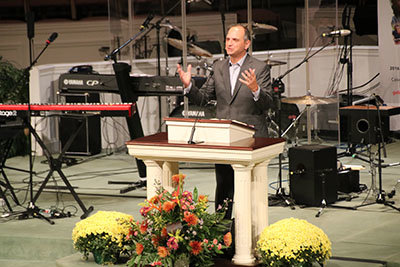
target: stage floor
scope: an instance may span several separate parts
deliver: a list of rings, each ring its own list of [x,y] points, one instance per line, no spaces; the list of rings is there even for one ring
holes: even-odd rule
[[[328,262],[326,266],[381,266],[384,261],[390,266],[400,266],[400,212],[390,207],[376,203],[376,191],[367,190],[359,194],[352,194],[356,197],[349,201],[336,201],[335,206],[354,207],[363,203],[375,203],[355,210],[332,207],[325,208],[320,217],[315,217],[320,207],[297,206],[293,210],[285,205],[269,206],[269,222],[273,223],[281,219],[291,217],[303,219],[323,229],[332,242],[334,258]],[[82,211],[57,174],[48,183],[49,187],[40,195],[36,203],[40,209],[57,209],[72,213],[71,217],[54,219],[55,225],[50,225],[47,221],[34,218],[18,221],[18,212],[24,210],[30,198],[27,188],[30,176],[26,173],[5,168],[5,171],[22,205],[17,207],[11,197],[7,196],[15,213],[7,217],[8,211],[3,202],[0,232],[0,266],[97,266],[93,261],[86,262],[81,260],[79,255],[72,249],[71,233],[75,223],[79,221]],[[62,169],[86,207],[93,206],[95,212],[99,210],[112,210],[132,214],[136,219],[140,219],[139,204],[144,201],[146,193],[145,189],[138,189],[123,193],[119,193],[126,185],[107,183],[111,181],[136,182],[139,178],[134,159],[123,150],[109,155],[104,154],[77,157],[77,163],[69,166],[64,164]],[[395,140],[386,145],[387,158],[384,158],[384,163],[395,165],[382,169],[382,188],[388,193],[398,189],[392,199],[395,207],[400,208],[400,165],[400,142]],[[213,166],[202,164],[181,164],[181,173],[186,174],[185,189],[191,190],[196,186],[200,193],[209,195],[209,200],[214,201],[215,178]],[[350,156],[337,159],[343,164],[362,165],[366,168],[360,171],[360,183],[365,185],[369,190],[375,184],[379,187],[378,176],[374,184],[371,177],[369,163]],[[37,173],[33,177],[34,190],[38,189],[41,181],[46,177],[49,167],[44,157],[35,157],[33,170]],[[271,195],[275,194],[279,169],[278,160],[274,159],[271,163],[268,171],[269,179],[269,191]],[[7,160],[6,166],[28,170],[29,157],[16,157]],[[288,176],[288,158],[284,158],[282,169],[283,188],[289,193]],[[347,145],[342,145],[337,151],[342,153]],[[336,146],[332,141],[323,145]],[[215,204],[210,202],[210,212]]]

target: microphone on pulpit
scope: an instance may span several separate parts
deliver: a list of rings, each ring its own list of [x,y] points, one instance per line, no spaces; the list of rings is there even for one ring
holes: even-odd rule
[[[197,121],[200,119],[200,110],[198,110],[195,118],[191,132],[190,137],[188,141],[188,144],[194,144],[203,143],[204,141],[197,142],[193,141]],[[202,94],[202,98],[200,103],[202,104],[204,99],[204,94]]]
[[[191,132],[190,137],[188,141],[188,144],[197,144],[205,142],[203,141],[197,142],[193,141],[197,121],[200,119],[200,111],[198,110],[195,118]],[[208,83],[210,78],[213,76],[214,72],[215,71],[211,70],[209,75],[205,83],[203,83],[207,86]],[[204,94],[202,94],[202,97],[200,102],[200,106],[202,106],[204,98]]]

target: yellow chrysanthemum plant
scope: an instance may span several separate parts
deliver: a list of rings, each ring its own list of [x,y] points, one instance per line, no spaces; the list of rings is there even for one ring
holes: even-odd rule
[[[263,264],[267,266],[310,266],[314,263],[324,264],[331,256],[331,242],[325,233],[319,228],[311,224],[304,220],[293,218],[287,218],[279,221],[265,228],[261,234],[257,244],[257,255]]]
[[[116,263],[120,255],[126,251],[125,244],[126,246],[126,237],[129,232],[129,223],[134,220],[132,216],[124,213],[112,211],[98,211],[97,213],[77,223],[74,228],[72,234],[73,244],[75,249],[83,254],[86,261],[91,253],[93,253],[94,259],[98,264],[105,264]]]

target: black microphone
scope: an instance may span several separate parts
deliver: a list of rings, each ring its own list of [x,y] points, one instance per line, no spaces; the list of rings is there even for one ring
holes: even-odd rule
[[[197,122],[200,118],[200,111],[198,111],[195,118],[192,128],[190,136],[188,142],[188,144],[194,144],[203,143],[204,141],[197,142],[193,141],[195,131]],[[205,83],[203,84],[207,84],[212,76],[213,76],[214,72],[213,68],[210,72],[210,74],[207,79]],[[201,97],[200,105],[198,106],[203,106],[204,94],[202,94],[202,99]],[[194,86],[193,84],[192,82],[192,86]]]
[[[154,17],[154,14],[152,13],[150,13],[140,27],[140,29],[144,29],[148,27],[148,25]]]
[[[191,131],[190,138],[189,136],[188,144],[194,144],[203,143],[204,141],[197,142],[193,141],[195,131],[197,122],[200,118],[201,111],[199,110],[198,110],[196,115],[195,118]],[[201,102],[200,103],[200,107],[202,106],[204,98],[204,94],[202,94]],[[193,84],[192,85],[193,87]]]
[[[58,33],[57,32],[53,32],[50,37],[46,40],[46,44],[48,45],[54,41],[58,36]]]
[[[342,29],[338,30],[335,30],[328,33],[322,33],[321,37],[334,37],[347,36],[351,34],[351,31],[347,29]]]

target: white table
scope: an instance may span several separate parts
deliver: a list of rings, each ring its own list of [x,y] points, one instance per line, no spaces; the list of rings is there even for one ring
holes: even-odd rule
[[[160,184],[168,190],[173,190],[171,177],[179,172],[178,162],[216,163],[225,164],[231,164],[234,170],[234,179],[235,190],[234,194],[235,240],[235,254],[232,261],[236,264],[252,266],[256,265],[254,254],[254,249],[259,236],[264,228],[268,225],[268,185],[267,168],[270,160],[282,152],[284,145],[284,139],[262,138],[256,138],[245,141],[242,145],[228,146],[221,146],[202,144],[178,144],[168,143],[166,133],[159,133],[127,142],[129,154],[143,160],[147,168],[147,198],[149,199],[156,194],[156,184]]]

